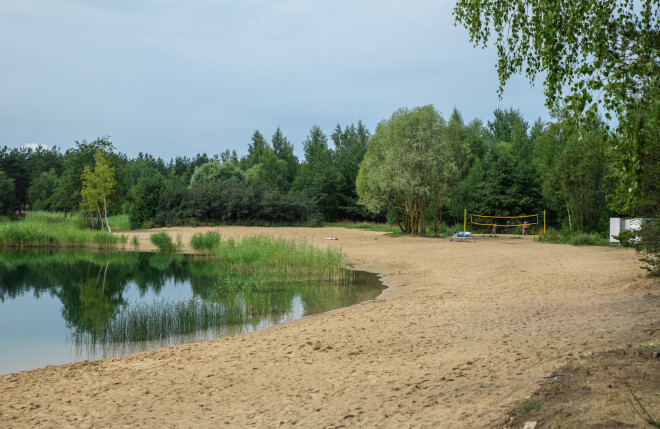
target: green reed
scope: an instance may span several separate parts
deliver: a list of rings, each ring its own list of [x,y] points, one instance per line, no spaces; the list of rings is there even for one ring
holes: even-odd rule
[[[208,330],[216,327],[242,323],[245,319],[244,309],[239,306],[229,306],[206,302],[196,299],[173,302],[163,299],[148,303],[142,303],[123,308],[107,323],[92,331],[77,332],[74,337],[78,343],[94,343],[99,344],[162,340],[173,336],[182,335]]]
[[[0,246],[7,247],[77,247],[114,248],[127,242],[123,235],[114,235],[104,231],[87,229],[85,219],[78,215],[68,215],[61,213],[31,212],[22,220],[0,223]]]
[[[209,253],[213,252],[219,248],[221,241],[221,237],[220,233],[214,231],[210,231],[205,233],[199,233],[192,236],[190,242],[191,247],[197,252],[205,253]]]
[[[109,217],[109,221],[112,231],[127,231],[131,230],[130,221],[128,215],[114,215]]]
[[[302,274],[312,279],[342,281],[345,277],[347,269],[350,265],[346,256],[340,249],[330,248],[319,248],[304,240],[290,240],[262,235],[244,237],[239,240],[230,239],[225,241],[221,241],[217,251],[217,257],[225,266],[229,266],[232,272],[239,273],[255,272],[264,274],[271,277],[290,277]]]

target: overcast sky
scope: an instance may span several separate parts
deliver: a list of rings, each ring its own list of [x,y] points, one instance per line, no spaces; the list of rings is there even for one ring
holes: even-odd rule
[[[517,107],[530,123],[538,117],[548,119],[540,81],[533,87],[521,77],[508,82],[503,100],[498,100],[495,49],[472,48],[465,28],[453,26],[453,1],[424,0],[392,1],[297,0],[283,1],[159,0],[1,0],[0,7],[0,146],[18,147],[29,143],[70,148],[75,141],[109,135],[118,150],[132,157],[143,151],[168,159],[177,155],[214,154],[231,148],[244,155],[253,132],[258,128],[269,140],[278,125],[294,145],[296,154],[302,157],[302,142],[314,124],[329,135],[337,124],[345,125],[362,120],[372,132],[378,122],[389,117],[397,108],[432,104],[447,118],[456,106],[466,122],[474,118],[491,121],[494,108]]]

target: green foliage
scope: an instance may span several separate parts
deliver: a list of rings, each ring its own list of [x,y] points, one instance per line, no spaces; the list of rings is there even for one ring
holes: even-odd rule
[[[155,245],[161,252],[173,252],[177,250],[177,247],[170,236],[164,231],[152,234],[151,233],[150,239],[151,243]]]
[[[327,137],[318,126],[314,126],[303,143],[305,156],[305,160],[300,167],[292,188],[305,195],[316,204],[325,220],[336,220],[338,216],[337,203],[339,199],[339,174],[333,160],[333,152],[328,146]]]
[[[222,163],[218,161],[212,161],[195,168],[195,170],[190,180],[190,187],[201,184],[218,183],[229,180],[241,182],[244,180],[245,173],[241,170],[236,162],[226,162]]]
[[[11,195],[5,195],[0,192],[0,200],[4,200],[5,204],[10,202],[14,205],[11,209],[12,213],[16,210],[23,209],[27,201],[27,192],[31,177],[30,165],[27,155],[30,153],[25,151],[27,150],[14,148],[9,150],[6,146],[0,150],[0,171],[4,173],[5,178],[1,181],[5,182],[4,189],[0,189],[0,191],[8,190],[6,180],[10,179],[13,185],[13,189]],[[0,207],[0,211],[8,209]]]
[[[576,246],[609,246],[609,239],[595,233],[572,232],[569,230],[562,230],[548,229],[546,235],[537,235],[534,239],[539,242],[561,244],[570,244]]]
[[[456,21],[466,27],[474,44],[486,46],[494,30],[498,52],[498,71],[501,93],[506,82],[513,74],[524,73],[532,82],[538,73],[546,73],[544,83],[548,109],[552,109],[568,87],[568,95],[564,98],[580,113],[589,103],[600,103],[608,112],[623,113],[628,105],[655,85],[660,74],[660,65],[657,61],[658,53],[658,28],[660,15],[658,3],[650,0],[640,1],[636,8],[633,0],[561,1],[537,3],[526,0],[503,2],[492,0],[480,1],[458,0],[454,10]],[[602,96],[594,100],[590,93],[602,90]]]
[[[293,183],[299,167],[299,163],[297,157],[293,154],[294,149],[292,144],[288,140],[282,133],[279,127],[278,127],[272,137],[271,141],[273,150],[278,160],[284,161],[285,167],[285,178],[286,186],[283,190],[288,191]]]
[[[138,236],[134,235],[133,235],[131,239],[131,243],[132,247],[136,250],[139,249],[140,245],[140,242]]]
[[[114,215],[110,216],[108,220],[112,230],[117,231],[126,231],[131,229],[130,219],[128,215]]]
[[[586,135],[594,121],[599,107],[603,109],[608,120],[616,117],[618,124],[613,140],[613,163],[617,192],[612,202],[616,212],[634,214],[649,206],[647,198],[656,209],[660,203],[660,192],[650,192],[643,190],[648,178],[657,176],[658,158],[650,154],[658,152],[660,128],[660,64],[658,60],[660,5],[657,1],[609,0],[585,1],[563,0],[539,3],[528,0],[503,1],[491,0],[480,1],[458,0],[454,10],[456,21],[467,27],[472,42],[485,47],[494,30],[498,52],[498,71],[501,93],[507,80],[515,73],[524,73],[532,82],[538,73],[545,73],[546,104],[551,111],[559,101],[565,102],[570,113],[567,118],[579,125]],[[651,179],[656,190],[658,179]]]
[[[351,219],[355,220],[364,219],[369,217],[368,212],[363,208],[357,204],[358,197],[355,183],[359,172],[359,166],[363,159],[366,153],[368,144],[371,134],[361,121],[358,121],[357,126],[354,125],[346,126],[343,130],[338,124],[331,136],[333,142],[335,147],[334,152],[335,163],[337,167],[339,192],[338,193],[338,202],[339,206],[337,215],[339,219]]]
[[[162,174],[155,169],[150,168],[143,171],[136,184],[130,191],[129,195],[130,201],[128,208],[128,215],[130,220],[131,228],[139,228],[149,221],[153,222],[153,219],[156,215],[161,194],[165,188],[166,182]]]
[[[111,153],[114,148],[108,137],[103,137],[89,143],[85,140],[81,142],[76,142],[76,147],[67,151],[64,158],[64,170],[58,182],[58,186],[52,198],[52,209],[69,212],[76,210],[79,207],[82,200],[83,174],[85,167],[91,168],[94,164],[94,160],[95,154],[99,151],[106,153]]]
[[[633,247],[641,256],[640,261],[645,264],[642,268],[648,271],[651,275],[660,276],[660,217],[644,219],[641,230],[627,230],[623,231],[614,238],[618,239],[622,247]]]
[[[401,229],[407,233],[423,233],[425,226],[423,215],[425,207],[429,200],[440,203],[447,196],[453,164],[448,157],[446,140],[441,138],[445,122],[432,105],[411,109],[400,109],[394,113],[390,119],[379,124],[371,140],[357,177],[357,192],[359,196],[359,202],[372,212],[379,212],[384,209],[393,210],[399,213]]]
[[[543,189],[551,207],[557,212],[564,212],[568,214],[569,227],[581,231],[597,231],[602,223],[606,223],[610,213],[606,205],[606,196],[612,192],[612,183],[607,178],[607,143],[601,123],[595,121],[590,130],[577,129],[568,122],[564,121],[549,126],[547,131],[535,141],[539,155],[537,163],[543,182]]]
[[[86,230],[85,218],[75,215],[68,216],[62,213],[30,212],[23,220],[0,224],[0,246],[13,247],[77,247],[112,248],[123,242],[123,238],[103,231]]]
[[[13,179],[9,178],[3,171],[0,171],[0,214],[5,216],[9,215],[13,215],[17,205],[17,201],[15,195],[15,188]]]
[[[246,183],[230,181],[195,185],[190,188],[168,188],[164,190],[156,209],[153,221],[155,225],[177,225],[188,224],[192,221],[210,224],[229,223],[304,223],[317,211],[316,207],[308,198],[298,193],[284,194],[266,184],[250,185]]]
[[[206,252],[210,253],[217,249],[220,245],[221,239],[221,234],[215,231],[207,231],[209,232],[194,234],[191,238],[190,245],[195,251],[202,252]]]
[[[107,202],[116,184],[114,168],[110,166],[109,160],[105,153],[99,150],[94,154],[94,170],[88,166],[84,167],[82,176],[81,205],[87,215],[88,212],[92,220],[92,226],[94,225],[92,212],[96,214],[99,226],[103,230],[103,216],[105,214],[106,225],[110,233],[111,231],[107,214]],[[101,211],[103,208],[103,215]]]
[[[59,179],[54,167],[48,171],[41,173],[41,175],[34,179],[29,187],[27,196],[33,210],[49,210],[53,207],[52,197],[58,185]]]

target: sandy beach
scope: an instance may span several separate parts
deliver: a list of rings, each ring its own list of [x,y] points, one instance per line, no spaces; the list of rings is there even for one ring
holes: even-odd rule
[[[390,237],[383,233],[339,228],[266,228],[226,227],[218,228],[169,228],[171,236],[181,235],[186,244],[192,234],[214,229],[225,237],[264,234],[307,240],[317,245],[342,248],[356,269],[378,273],[388,288],[379,298],[362,304],[306,318],[243,335],[149,351],[120,358],[55,366],[0,376],[0,427],[285,427],[330,428],[348,427],[483,428],[495,423],[514,404],[536,389],[542,377],[584,352],[607,350],[629,343],[656,340],[649,329],[660,324],[660,290],[657,279],[647,279],[633,250],[535,243],[531,237],[507,236],[477,238],[476,243],[414,237]],[[140,237],[142,251],[150,249],[149,231],[129,232]]]

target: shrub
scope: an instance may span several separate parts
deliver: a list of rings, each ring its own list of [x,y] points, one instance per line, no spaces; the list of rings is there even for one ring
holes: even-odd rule
[[[190,245],[195,251],[206,252],[211,252],[217,249],[220,245],[221,240],[221,236],[218,232],[212,231],[204,233],[200,233],[193,235],[190,241]]]
[[[150,240],[159,250],[164,252],[167,251],[171,252],[176,250],[176,247],[172,239],[167,233],[163,231],[163,232],[153,234],[150,236]]]

